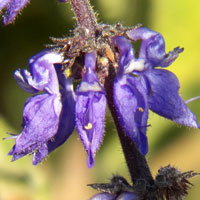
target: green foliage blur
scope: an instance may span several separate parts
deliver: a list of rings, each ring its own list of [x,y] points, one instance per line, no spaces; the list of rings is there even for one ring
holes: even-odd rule
[[[49,155],[47,159],[37,166],[32,166],[31,161],[31,156],[27,156],[15,162],[10,162],[11,158],[7,154],[14,144],[14,140],[0,140],[0,200],[87,200],[95,191],[85,185],[96,182],[107,182],[111,178],[112,174],[119,174],[124,176],[130,180],[113,122],[109,113],[107,113],[105,138],[102,146],[96,157],[96,161],[95,165],[92,169],[88,169],[86,165],[86,155],[76,130],[65,144],[54,152]],[[15,133],[20,133],[21,129],[23,105],[25,100],[29,95],[20,89],[13,78],[13,73],[16,68],[27,68],[29,58],[43,49],[45,44],[51,44],[50,36],[57,37],[62,37],[68,34],[71,29],[73,29],[75,21],[69,4],[58,3],[57,0],[31,0],[31,2],[23,11],[14,24],[6,27],[0,25],[0,89],[1,93],[0,108],[0,134],[1,138],[7,137],[6,132]],[[200,1],[192,0],[170,0],[166,1],[156,0],[91,0],[91,3],[98,12],[98,16],[99,22],[106,23],[115,23],[120,22],[127,26],[131,26],[138,23],[142,23],[149,28],[161,33],[165,37],[167,52],[177,46],[185,47],[185,50],[173,64],[168,68],[178,76],[181,86],[180,93],[183,99],[187,100],[200,94],[200,65],[199,61],[200,47],[200,26],[199,22],[200,18]],[[154,176],[157,170],[162,166],[170,164],[179,168],[184,171],[193,170],[200,173],[200,159],[199,155],[200,149],[200,131],[188,128],[178,126],[174,123],[152,113],[150,113],[149,122],[150,126],[147,133],[149,138],[150,150],[147,157]],[[190,191],[187,200],[195,200],[199,199],[199,194],[200,178],[196,177],[191,180],[194,186]],[[200,123],[200,100],[187,104],[197,116]]]

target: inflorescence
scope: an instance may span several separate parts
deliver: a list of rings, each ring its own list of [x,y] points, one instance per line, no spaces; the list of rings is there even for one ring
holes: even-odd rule
[[[32,154],[32,163],[37,166],[47,155],[65,142],[76,127],[88,156],[87,164],[91,168],[94,164],[94,157],[103,141],[106,109],[107,102],[111,110],[115,109],[120,125],[125,133],[137,148],[141,155],[146,155],[148,151],[147,127],[149,109],[158,114],[179,124],[195,128],[199,128],[196,118],[179,95],[179,81],[173,73],[165,69],[174,62],[183,49],[178,47],[166,54],[165,49],[165,43],[161,34],[139,25],[127,28],[119,24],[113,25],[97,24],[93,16],[86,13],[79,14],[81,11],[75,8],[80,2],[76,0],[72,2],[77,19],[77,26],[73,31],[72,37],[60,38],[52,38],[54,44],[48,48],[29,59],[29,71],[25,69],[19,69],[15,71],[14,76],[19,86],[27,92],[33,94],[25,103],[23,114],[23,127],[21,133],[10,137],[15,139],[15,144],[8,154],[13,156],[12,162],[28,154]],[[137,188],[130,185],[120,176],[112,178],[111,184],[103,185],[94,184],[90,186],[103,192],[94,196],[92,200],[106,199],[129,200],[137,199],[139,195]],[[29,1],[15,0],[0,1],[0,10],[6,10],[3,18],[5,24],[11,23],[19,12]],[[165,174],[167,168],[163,168],[153,185],[157,187],[156,191],[160,190],[164,198],[170,199],[175,193],[173,187],[169,190],[168,180],[164,186],[157,185],[159,178],[173,180]],[[188,188],[187,177],[173,168],[167,167],[168,172],[174,169],[176,177],[175,181],[181,190]],[[133,46],[139,39],[141,43],[138,56],[137,57]],[[177,195],[185,196],[186,192]],[[85,7],[87,11],[91,7]]]

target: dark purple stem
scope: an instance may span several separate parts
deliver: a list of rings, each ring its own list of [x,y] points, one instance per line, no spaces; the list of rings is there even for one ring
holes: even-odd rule
[[[95,35],[95,33],[97,26],[97,21],[93,10],[88,0],[71,0],[71,4],[75,15],[76,16],[76,20],[79,26],[84,27],[88,30],[88,35],[92,37],[96,36]]]
[[[121,143],[125,158],[129,171],[133,184],[136,184],[137,180],[140,179],[146,180],[148,184],[149,182],[151,185],[154,181],[145,157],[139,152],[136,146],[132,141],[125,133],[123,129],[120,124],[119,118],[113,103],[113,80],[115,76],[114,75],[113,68],[111,65],[109,76],[105,82],[105,87],[107,95],[107,99],[108,105],[115,123],[119,138]]]

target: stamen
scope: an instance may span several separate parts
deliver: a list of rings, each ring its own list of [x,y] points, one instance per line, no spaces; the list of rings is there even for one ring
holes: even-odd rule
[[[70,77],[71,73],[71,68],[66,68],[64,72],[64,74],[66,78]]]
[[[83,127],[87,130],[90,130],[92,128],[92,124],[90,122],[85,126]]]
[[[99,63],[103,65],[104,66],[108,65],[109,61],[108,62],[108,58],[104,57],[102,57],[99,59]]]
[[[147,125],[142,126],[144,125],[137,125],[138,128],[145,128],[152,127],[151,124],[147,124]]]
[[[198,97],[194,97],[185,101],[186,105],[187,104],[200,98],[200,96],[196,96]]]
[[[8,136],[9,135],[11,136],[9,137],[2,138],[2,140],[13,139],[17,138],[18,135],[11,133],[7,132]]]
[[[138,111],[143,112],[144,112],[144,110],[141,106],[140,108],[139,106]]]
[[[115,61],[114,54],[110,47],[108,46],[106,46],[106,54],[111,62],[114,62]]]

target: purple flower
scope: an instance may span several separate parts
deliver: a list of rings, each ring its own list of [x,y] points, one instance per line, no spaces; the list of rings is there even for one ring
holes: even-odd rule
[[[95,195],[88,200],[137,200],[137,195],[133,193],[129,192],[124,192],[119,195],[117,195],[106,193],[100,193]]]
[[[190,111],[178,93],[179,89],[179,81],[173,73],[163,69],[158,69],[155,67],[166,67],[172,63],[178,56],[178,54],[184,49],[176,48],[167,54],[165,52],[165,45],[163,37],[159,34],[146,28],[139,28],[135,30],[128,31],[127,34],[131,39],[135,41],[141,39],[142,41],[138,58],[135,58],[132,46],[131,41],[122,36],[115,37],[114,44],[118,47],[120,54],[118,72],[114,82],[114,103],[118,113],[122,127],[123,127],[126,133],[135,143],[138,147],[141,153],[145,155],[148,151],[148,145],[146,133],[148,114],[148,109],[150,109],[154,112],[177,123],[195,128],[199,128],[195,115]]]
[[[76,93],[77,97],[76,102],[76,127],[79,134],[86,150],[88,155],[88,159],[87,161],[88,167],[92,167],[94,164],[94,157],[96,152],[99,148],[103,138],[104,130],[104,122],[106,107],[106,101],[105,92],[101,85],[99,84],[98,79],[95,72],[96,54],[93,52],[85,55],[85,65],[86,71],[83,79],[79,87],[77,88]]]
[[[22,89],[26,91],[32,93],[43,92],[27,99],[24,107],[23,116],[23,129],[20,135],[16,136],[15,145],[8,154],[13,156],[13,161],[22,157],[28,154],[33,154],[33,164],[36,164],[42,160],[48,153],[48,142],[53,139],[57,132],[59,127],[59,121],[61,113],[62,108],[61,95],[59,89],[59,84],[55,68],[53,63],[60,63],[64,57],[56,53],[52,52],[47,52],[43,51],[30,59],[29,64],[30,73],[26,70],[17,70],[15,73],[15,78]]]
[[[5,25],[6,25],[13,22],[14,21],[16,17],[24,7],[28,4],[30,0],[0,0],[0,10],[1,12],[4,8],[5,10],[5,14],[3,16],[3,21]]]
[[[31,1],[29,0],[0,0],[0,12],[2,12],[2,10],[5,10],[5,13],[3,15],[3,22],[6,26],[7,25],[11,23],[14,22],[14,21],[16,17],[25,6],[27,6],[27,4]],[[67,2],[67,0],[59,0],[59,2]]]

